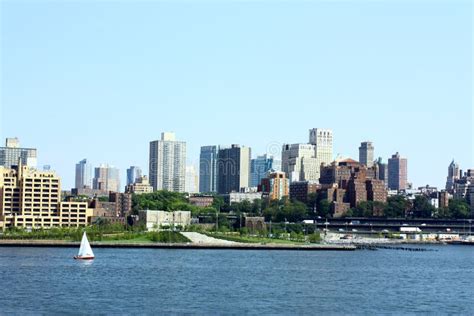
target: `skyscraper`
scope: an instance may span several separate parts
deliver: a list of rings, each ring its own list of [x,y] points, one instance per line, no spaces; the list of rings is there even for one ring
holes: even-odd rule
[[[249,187],[250,181],[250,169],[251,149],[247,147],[237,145],[233,145],[228,148],[220,148],[218,153],[217,172],[217,176],[218,194],[226,194],[232,192],[240,192],[241,188],[245,188]]]
[[[388,161],[388,188],[391,190],[398,190],[398,191],[407,189],[407,158],[401,158],[398,152],[392,156]]]
[[[446,190],[451,193],[453,193],[454,187],[456,180],[460,179],[461,175],[460,167],[459,166],[454,160],[451,163],[448,168],[448,175],[446,185]]]
[[[360,147],[359,148],[359,162],[369,168],[371,168],[374,164],[374,147],[372,142],[366,141],[368,142],[362,142]]]
[[[199,192],[206,193],[217,192],[217,163],[219,146],[203,146],[201,148],[200,157],[199,180]]]
[[[260,183],[262,179],[267,177],[268,176],[268,172],[272,170],[273,168],[273,161],[274,161],[272,156],[267,156],[267,154],[261,156],[257,156],[257,158],[251,160],[251,181],[250,186],[253,187],[257,187]]]
[[[36,168],[37,164],[37,150],[32,148],[20,148],[20,144],[18,138],[7,138],[5,147],[0,147],[0,166],[3,166],[7,168],[18,165],[19,160],[21,160],[22,165],[34,168]]]
[[[141,178],[142,176],[142,171],[140,167],[134,166],[129,166],[131,167],[127,169],[127,186],[136,182],[136,180]]]
[[[188,193],[197,193],[199,188],[198,180],[198,176],[195,168],[194,165],[189,165],[187,166],[186,167],[186,176],[185,191]]]
[[[331,130],[327,129],[314,128],[309,131],[309,144],[283,144],[281,166],[282,171],[286,173],[291,182],[300,181],[308,181],[314,183],[318,183],[320,176],[320,169],[322,164],[329,165],[333,160],[333,135]]]
[[[102,191],[107,192],[120,192],[120,174],[119,169],[112,166],[105,164],[103,164],[96,168],[95,169],[95,175],[93,181],[93,189]]]
[[[379,157],[375,163],[376,177],[376,179],[384,181],[386,187],[387,185],[388,187],[388,167],[387,163],[383,163],[383,161],[381,157]]]
[[[317,163],[319,167],[323,164],[328,165],[333,161],[333,132],[329,129],[314,128],[309,131],[310,133],[310,144],[315,145],[315,156],[317,160]]]
[[[92,164],[88,163],[87,159],[84,159],[80,161],[80,162],[76,164],[75,175],[75,188],[77,189],[88,188],[92,188]]]
[[[318,182],[320,173],[318,162],[315,156],[315,146],[311,144],[284,144],[282,148],[282,171],[286,173],[287,178],[292,182],[303,181]]]
[[[176,192],[185,192],[186,164],[186,142],[175,140],[175,134],[170,132],[163,132],[160,140],[150,142],[149,167],[150,182],[154,189],[155,190],[166,190]]]

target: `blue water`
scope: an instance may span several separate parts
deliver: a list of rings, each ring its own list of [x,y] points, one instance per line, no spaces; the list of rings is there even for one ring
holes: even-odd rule
[[[437,251],[411,252],[391,250],[344,252],[238,251],[187,250],[95,249],[97,259],[91,263],[81,262],[72,259],[76,249],[47,248],[0,248],[0,313],[90,314],[255,314],[391,314],[440,313],[474,315],[474,246],[438,246],[429,248]]]

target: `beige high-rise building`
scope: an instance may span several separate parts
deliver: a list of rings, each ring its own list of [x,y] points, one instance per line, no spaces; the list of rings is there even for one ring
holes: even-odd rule
[[[319,169],[316,157],[315,156],[315,146],[311,144],[284,144],[282,150],[282,169],[286,174],[289,180],[293,182],[298,181],[304,181],[317,182],[319,178]]]
[[[310,130],[308,144],[284,144],[282,150],[282,171],[285,172],[291,182],[306,181],[317,183],[320,177],[320,169],[322,164],[329,165],[333,160],[333,135],[331,130],[315,128]]]
[[[93,179],[93,189],[98,190],[105,192],[120,192],[120,171],[116,167],[110,166],[106,164],[102,164],[97,168],[95,168],[95,175]]]
[[[54,172],[48,171],[40,171],[21,165],[13,169],[0,167],[0,219],[3,223],[4,228],[13,227],[20,227],[34,229],[58,227],[83,227],[89,224],[89,219],[92,215],[92,209],[89,209],[87,202],[61,202],[61,186],[60,179]]]
[[[315,146],[315,158],[317,159],[317,163],[319,167],[323,164],[328,165],[333,161],[333,132],[329,129],[314,128],[309,131],[310,135],[309,139],[311,144]]]
[[[185,192],[186,172],[186,142],[176,140],[174,133],[168,132],[163,132],[160,140],[150,142],[149,163],[149,172],[150,182],[154,190],[165,190],[177,192]]]

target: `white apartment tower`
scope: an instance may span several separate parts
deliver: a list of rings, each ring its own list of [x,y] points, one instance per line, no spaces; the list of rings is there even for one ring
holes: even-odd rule
[[[149,165],[150,184],[152,185],[154,190],[166,190],[176,192],[185,192],[186,166],[186,142],[176,140],[174,133],[168,132],[163,132],[160,140],[150,142]]]

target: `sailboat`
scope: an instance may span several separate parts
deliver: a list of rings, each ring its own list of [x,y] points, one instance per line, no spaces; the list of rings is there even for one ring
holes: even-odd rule
[[[78,255],[73,257],[75,258],[73,259],[80,260],[93,260],[95,257],[87,237],[86,232],[84,232],[81,242],[81,243]]]

